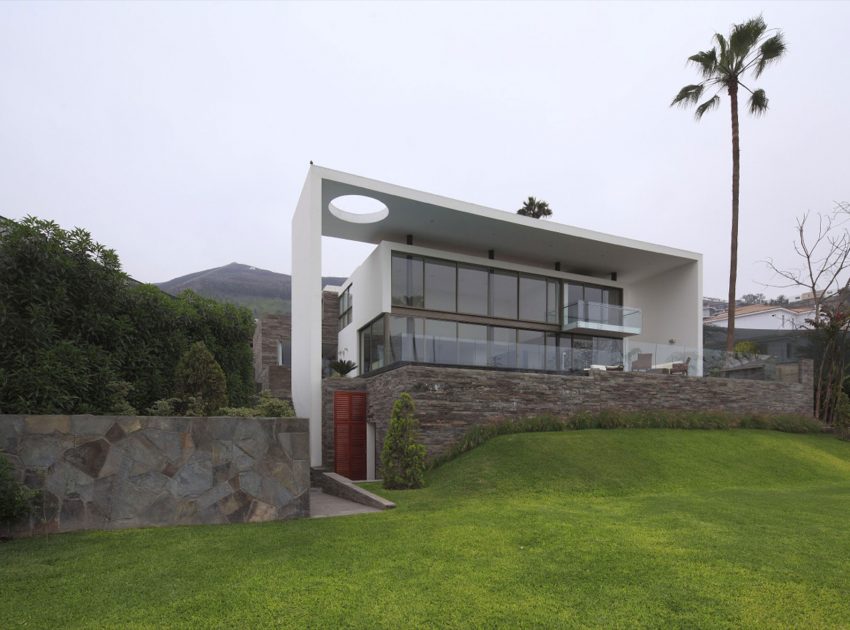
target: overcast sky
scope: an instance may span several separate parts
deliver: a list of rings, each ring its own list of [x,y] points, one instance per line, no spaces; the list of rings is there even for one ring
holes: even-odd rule
[[[290,273],[290,221],[310,160],[327,167],[514,212],[529,194],[548,200],[559,222],[704,253],[704,294],[724,297],[727,291],[731,185],[731,145],[728,102],[696,124],[690,112],[667,107],[679,88],[698,79],[686,57],[710,46],[711,34],[762,12],[769,26],[783,28],[789,45],[787,57],[756,82],[770,97],[770,112],[761,120],[742,115],[742,177],[738,292],[781,293],[758,284],[772,279],[760,260],[773,256],[788,266],[796,264],[791,247],[795,217],[806,209],[828,211],[835,200],[850,200],[850,3],[383,3],[379,4],[335,3],[0,3],[0,214],[16,219],[29,214],[88,229],[97,240],[117,250],[126,271],[141,281],[155,282],[235,261]],[[325,247],[324,275],[349,275],[371,248],[334,241]]]

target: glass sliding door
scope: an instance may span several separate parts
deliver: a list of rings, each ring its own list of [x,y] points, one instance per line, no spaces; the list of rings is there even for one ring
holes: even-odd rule
[[[489,273],[488,269],[458,264],[458,278],[458,298],[457,311],[461,313],[484,316],[488,315],[488,305]]]
[[[515,328],[491,327],[491,335],[490,350],[488,360],[488,366],[495,367],[512,368],[516,367],[516,340],[517,332]]]
[[[458,323],[458,365],[481,366],[487,366],[487,361],[488,340],[487,337],[487,326],[483,325],[463,323]]]
[[[456,265],[452,263],[428,259],[425,261],[424,274],[425,292],[424,307],[429,310],[456,312]]]

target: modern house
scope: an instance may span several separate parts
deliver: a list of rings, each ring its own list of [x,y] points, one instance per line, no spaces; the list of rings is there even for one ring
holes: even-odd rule
[[[583,374],[592,369],[630,370],[640,356],[654,366],[690,359],[691,375],[699,375],[702,368],[702,258],[700,254],[527,217],[311,165],[292,221],[292,366],[292,395],[297,414],[310,418],[311,464],[322,464],[322,309],[321,280],[322,236],[375,244],[374,250],[343,285],[339,296],[338,345],[339,357],[357,362],[359,374],[376,373],[411,363],[474,367],[485,369]],[[346,196],[366,196],[376,201],[377,209],[364,215],[345,209]]]

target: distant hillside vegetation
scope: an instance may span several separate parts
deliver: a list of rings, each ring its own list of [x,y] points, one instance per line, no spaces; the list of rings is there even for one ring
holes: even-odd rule
[[[189,289],[204,296],[245,306],[251,309],[257,317],[268,314],[285,314],[290,312],[291,296],[291,276],[239,263],[232,263],[221,267],[197,272],[156,284],[162,290],[175,296],[184,290]],[[334,277],[323,277],[321,286],[342,284],[346,278]]]

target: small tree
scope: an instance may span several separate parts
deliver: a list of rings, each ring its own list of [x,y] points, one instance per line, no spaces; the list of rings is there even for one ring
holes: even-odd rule
[[[531,195],[524,203],[522,207],[517,212],[517,214],[538,219],[551,216],[552,212],[547,201],[539,200],[532,196]]]
[[[402,393],[400,397],[395,401],[387,434],[384,443],[382,453],[383,485],[388,489],[402,489],[421,488],[424,484],[425,459],[426,453],[425,447],[418,442],[418,423],[414,417],[415,405],[409,393]]]
[[[175,389],[178,396],[185,399],[194,398],[196,403],[196,409],[205,415],[209,415],[228,404],[226,377],[222,369],[203,342],[195,342],[181,357],[177,365],[175,376]]]
[[[850,223],[850,202],[836,203],[832,214],[816,213],[816,226],[807,211],[797,221],[794,249],[801,261],[801,267],[789,269],[779,267],[771,258],[766,261],[767,266],[782,282],[781,287],[805,288],[812,296],[812,317],[806,320],[804,328],[810,331],[817,357],[814,379],[815,389],[815,416],[831,425],[837,422],[842,393],[846,378],[846,367],[850,329]]]

